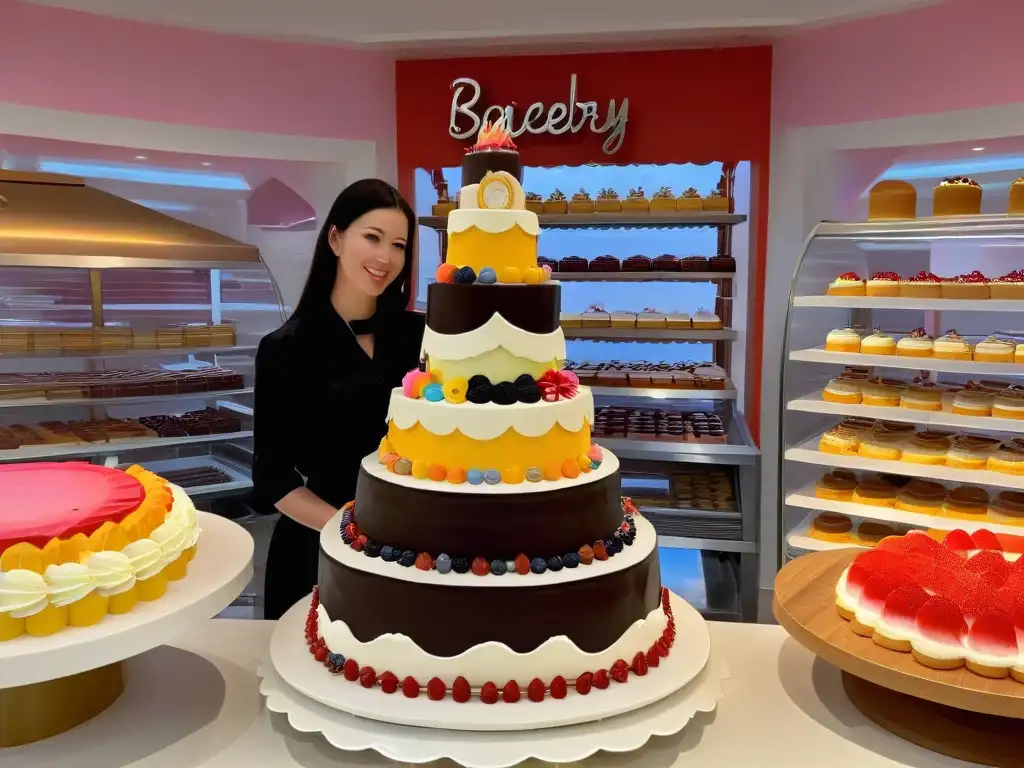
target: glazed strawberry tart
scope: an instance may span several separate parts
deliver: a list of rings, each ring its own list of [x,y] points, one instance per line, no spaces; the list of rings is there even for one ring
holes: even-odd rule
[[[24,635],[42,637],[69,628],[98,624],[106,615],[130,612],[139,602],[159,599],[166,591],[168,582],[183,578],[195,551],[199,531],[196,510],[185,493],[156,475],[135,465],[126,471],[83,463],[70,462],[0,465],[0,641],[11,641]]]
[[[910,653],[917,662],[933,669],[950,670],[963,667],[986,678],[1010,678],[1024,682],[1024,537],[994,534],[984,529],[969,535],[961,530],[946,532],[927,533],[914,531],[904,536],[884,539],[875,550],[859,555],[840,577],[836,587],[836,604],[840,615],[850,622],[853,631],[894,652]]]

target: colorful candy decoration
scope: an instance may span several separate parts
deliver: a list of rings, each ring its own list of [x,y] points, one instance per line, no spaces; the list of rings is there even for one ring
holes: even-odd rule
[[[542,283],[551,279],[552,271],[551,266],[545,264],[540,267],[543,273]]]
[[[661,590],[661,607],[667,621],[661,636],[646,650],[638,650],[629,662],[620,658],[607,668],[584,672],[574,678],[555,675],[548,684],[536,677],[524,688],[516,680],[509,680],[500,688],[492,681],[485,682],[476,695],[465,678],[457,677],[449,687],[439,677],[431,677],[425,687],[410,675],[401,679],[389,670],[379,674],[372,666],[362,666],[354,659],[332,651],[319,633],[319,589],[315,586],[304,630],[304,636],[311,656],[332,674],[342,676],[346,681],[359,683],[364,688],[379,687],[382,692],[391,695],[401,690],[405,698],[417,698],[425,689],[429,700],[442,701],[450,694],[455,703],[465,703],[477,695],[482,703],[492,705],[500,701],[510,704],[526,699],[533,703],[542,702],[547,697],[557,700],[566,698],[570,682],[579,695],[588,695],[591,691],[608,689],[612,680],[627,684],[631,675],[642,677],[669,655],[676,639],[676,627],[669,591],[663,586]],[[491,574],[497,575],[494,565],[503,561],[479,563],[475,561],[472,566],[474,573],[482,572],[486,564]],[[449,560],[448,571],[453,568]],[[552,569],[546,561],[545,568]]]
[[[476,280],[476,274],[472,267],[464,266],[457,270],[454,277],[454,283],[459,284],[468,285],[473,284]]]
[[[453,377],[453,378],[443,383],[443,391],[444,399],[449,402],[455,404],[460,404],[465,402],[469,384],[466,379],[459,377]]]
[[[521,270],[513,266],[507,266],[502,268],[499,277],[499,282],[504,283],[515,284],[523,282]]]
[[[439,283],[455,283],[455,276],[458,269],[455,265],[447,263],[441,263],[435,273],[435,280]]]
[[[579,380],[574,372],[567,370],[558,370],[550,369],[537,382],[541,392],[541,398],[546,402],[554,402],[572,398],[577,394],[579,387]]]
[[[458,574],[471,571],[478,576],[501,570],[492,564],[503,561],[505,572],[514,572],[520,575],[539,574],[549,570],[559,572],[563,567],[571,569],[581,564],[586,566],[596,561],[604,561],[622,552],[624,548],[632,545],[636,538],[635,518],[631,512],[624,512],[621,524],[608,538],[582,545],[577,551],[559,555],[531,558],[521,553],[512,562],[478,556],[473,558],[451,557],[445,553],[437,554],[436,561],[430,553],[415,553],[371,540],[359,530],[355,517],[355,504],[353,500],[343,507],[341,521],[339,526],[341,538],[346,545],[370,558],[380,557],[384,562],[395,562],[404,567],[415,566],[422,570],[435,569],[443,575],[453,570]],[[623,497],[623,503],[630,501]]]
[[[542,280],[543,271],[536,267],[527,267],[522,274],[522,282],[526,284],[533,285],[539,284]]]
[[[480,272],[478,278],[478,283],[485,285],[491,285],[497,283],[497,274],[493,268],[489,267],[485,267]]]

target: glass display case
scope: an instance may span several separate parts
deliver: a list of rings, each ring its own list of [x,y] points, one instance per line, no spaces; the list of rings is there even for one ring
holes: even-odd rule
[[[796,271],[789,301],[781,393],[780,562],[809,551],[840,547],[872,547],[885,535],[918,528],[1024,534],[1024,458],[1015,439],[1022,429],[1024,370],[1024,278],[1024,217],[967,216],[859,224],[821,223],[810,236]]]
[[[139,463],[180,485],[198,501],[247,492],[251,485],[253,363],[258,340],[284,322],[284,311],[275,282],[254,247],[180,221],[85,185],[79,178],[2,171],[0,175],[0,462],[77,459],[117,466]]]

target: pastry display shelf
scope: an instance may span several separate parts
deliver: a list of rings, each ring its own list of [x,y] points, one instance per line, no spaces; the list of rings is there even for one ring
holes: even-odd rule
[[[967,374],[977,376],[987,375],[1000,376],[1024,375],[1024,364],[1010,363],[991,363],[933,358],[922,358],[827,351],[822,348],[792,350],[789,354],[789,361],[820,363],[842,366],[850,365],[878,367],[918,371],[929,371]]]
[[[736,331],[728,328],[713,330],[687,329],[665,329],[602,327],[563,327],[562,328],[566,340],[594,340],[639,342],[643,341],[660,342],[697,342],[734,341],[738,335]],[[1024,367],[1020,370],[1024,374]]]
[[[238,389],[207,392],[181,393],[162,395],[150,395],[127,397],[95,398],[42,398],[0,399],[0,410],[7,409],[64,406],[79,406],[132,405],[150,402],[164,402],[184,400],[212,402],[226,397],[250,395],[255,391],[252,387]]]
[[[39,461],[68,458],[117,455],[134,451],[157,448],[170,448],[247,439],[252,438],[254,433],[250,430],[236,432],[178,437],[129,439],[100,443],[89,443],[74,445],[51,445],[25,446],[9,450],[0,450],[0,463],[28,461]]]
[[[821,540],[810,535],[810,530],[814,515],[811,515],[786,534],[786,543],[792,549],[808,552],[830,551],[846,549],[866,549],[870,548],[852,541],[846,542],[837,542]],[[856,528],[856,520],[853,524]]]
[[[1014,475],[986,470],[967,470],[942,465],[936,466],[918,464],[896,460],[880,460],[861,457],[831,454],[818,450],[819,437],[815,437],[798,446],[787,450],[784,455],[787,460],[828,467],[837,467],[854,470],[869,471],[935,480],[976,485],[983,485],[1024,491],[1024,475]]]
[[[737,392],[731,382],[726,382],[726,387],[722,389],[688,389],[602,386],[595,386],[587,385],[595,397],[611,400],[615,399],[630,400],[638,399],[668,401],[710,401],[737,400]]]
[[[1024,525],[1016,525],[1001,523],[986,517],[975,520],[904,511],[899,509],[818,498],[814,494],[814,487],[809,487],[787,496],[784,502],[789,506],[812,510],[839,513],[851,517],[903,524],[926,529],[954,530],[959,529],[972,533],[978,530],[985,529],[998,533],[1024,535]]]
[[[182,489],[192,498],[208,500],[212,498],[236,494],[249,490],[253,487],[252,479],[248,472],[218,457],[206,454],[197,456],[141,462],[145,469],[158,474],[170,471],[189,469],[212,468],[222,471],[231,478],[228,482],[201,486],[187,486]],[[122,464],[120,468],[125,469],[132,464]]]
[[[867,406],[860,404],[846,404],[829,402],[822,399],[820,393],[812,393],[788,402],[787,407],[790,411],[868,418],[916,424],[922,426],[960,427],[975,430],[994,432],[1008,432],[1019,433],[1024,432],[1024,420],[989,417],[967,416],[944,411],[925,411],[908,408],[896,407]]]
[[[848,296],[813,295],[794,297],[793,307],[806,307],[893,310],[995,312],[1024,312],[1024,300],[972,300],[928,298]]]
[[[257,345],[236,345],[234,346],[149,349],[135,349],[72,353],[37,354],[33,353],[0,353],[0,361],[42,361],[52,359],[75,359],[98,360],[129,358],[161,358],[191,356],[224,355],[236,354],[240,355],[253,354],[257,351]]]
[[[704,551],[725,552],[745,554],[756,554],[758,550],[758,543],[750,541],[742,541],[730,539],[681,537],[659,535],[658,540],[659,547],[683,549],[695,549]]]
[[[751,465],[755,463],[759,454],[758,449],[751,444],[680,442],[663,442],[656,440],[594,437],[594,440],[602,447],[612,451],[619,459],[670,462],[703,463],[725,465]],[[1020,483],[1024,488],[1024,477]]]
[[[727,280],[733,280],[737,275],[733,272],[719,272],[645,271],[638,272],[626,271],[597,272],[593,271],[581,272],[556,272],[551,273],[552,279],[562,282],[592,282],[596,281],[607,282],[707,282]]]
[[[538,214],[541,228],[556,229],[599,228],[668,228],[734,225],[742,223],[748,219],[745,215],[726,212],[717,212],[694,211],[686,212],[554,214]],[[421,216],[418,220],[419,224],[441,232],[447,231],[448,223],[448,216]]]

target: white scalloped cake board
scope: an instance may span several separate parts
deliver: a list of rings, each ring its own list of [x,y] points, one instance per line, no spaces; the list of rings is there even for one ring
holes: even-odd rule
[[[676,622],[676,642],[668,657],[642,677],[630,674],[627,684],[612,682],[606,690],[593,689],[588,695],[578,695],[572,687],[564,700],[546,699],[541,705],[524,699],[515,704],[485,704],[477,698],[459,704],[449,697],[441,701],[431,701],[424,693],[415,699],[406,698],[400,691],[389,695],[376,688],[367,689],[330,672],[312,658],[304,639],[305,619],[312,596],[296,604],[280,620],[272,636],[269,657],[274,669],[285,683],[299,693],[319,703],[361,718],[400,725],[462,731],[523,731],[575,725],[617,716],[653,704],[678,691],[697,677],[705,667],[710,656],[710,639],[706,623],[697,611],[673,593],[670,599]]]
[[[480,577],[471,572],[442,574],[435,570],[423,571],[413,567],[403,567],[394,562],[387,562],[378,557],[371,558],[345,544],[339,533],[341,512],[322,529],[320,543],[323,552],[335,561],[351,569],[401,581],[455,588],[478,588],[525,589],[576,582],[622,571],[641,563],[657,547],[657,535],[652,525],[640,515],[635,515],[636,537],[632,545],[623,547],[622,552],[603,561],[596,560],[587,566],[580,565],[573,569],[565,568],[558,571],[547,570],[543,573],[524,576],[513,574]]]
[[[196,625],[213,617],[238,597],[252,576],[254,543],[249,533],[236,522],[200,511],[198,517],[201,530],[197,550],[184,579],[170,583],[166,594],[156,601],[142,602],[130,612],[122,615],[109,615],[96,625],[82,628],[68,628],[48,637],[41,638],[24,636],[0,644],[0,688],[19,686],[65,677],[129,658],[171,641]]]
[[[603,457],[600,467],[587,473],[582,473],[576,478],[553,481],[543,480],[536,483],[524,482],[517,484],[485,484],[473,485],[466,482],[455,484],[427,479],[418,479],[408,475],[399,475],[389,471],[385,465],[381,464],[376,453],[366,456],[362,461],[362,469],[375,478],[408,488],[447,494],[461,493],[476,494],[514,494],[519,495],[560,490],[595,482],[612,474],[619,470],[619,461],[615,455],[606,449],[602,449]]]
[[[582,761],[598,752],[625,753],[640,749],[654,736],[671,736],[683,730],[698,712],[713,712],[723,694],[723,684],[731,675],[723,656],[712,651],[708,663],[696,678],[678,691],[646,707],[618,716],[612,721],[597,721],[543,730],[474,732],[419,728],[363,719],[326,706],[304,696],[287,685],[275,671],[267,653],[256,672],[262,679],[260,690],[270,711],[286,715],[290,726],[300,733],[319,733],[335,748],[350,752],[372,750],[391,760],[409,764],[429,763],[446,758],[468,768],[508,768],[530,759],[561,765]]]

